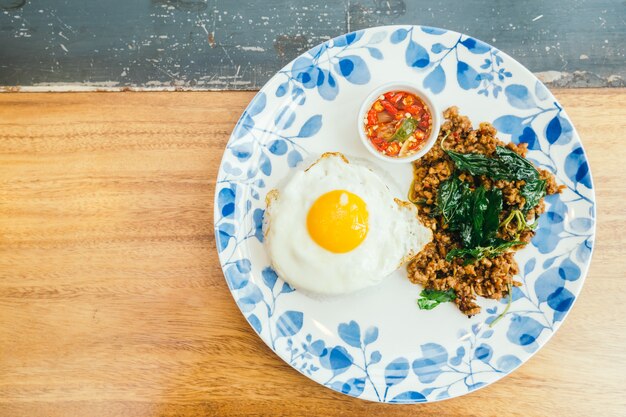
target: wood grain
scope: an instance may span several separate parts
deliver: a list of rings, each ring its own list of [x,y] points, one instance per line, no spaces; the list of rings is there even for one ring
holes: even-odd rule
[[[598,201],[598,232],[592,266],[582,294],[562,328],[548,345],[517,371],[496,384],[461,398],[427,405],[389,406],[350,399],[317,385],[285,364],[253,333],[233,302],[218,264],[212,228],[213,192],[220,158],[230,132],[253,93],[130,93],[0,94],[0,416],[18,416],[315,415],[528,416],[622,416],[626,414],[626,355],[625,258],[621,252],[626,242],[624,143],[626,96],[625,90],[556,90],[556,94],[569,113],[584,142],[593,172]]]

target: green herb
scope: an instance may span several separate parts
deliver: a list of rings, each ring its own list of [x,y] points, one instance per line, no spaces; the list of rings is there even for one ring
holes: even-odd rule
[[[511,176],[507,171],[506,167],[497,159],[488,157],[482,154],[474,153],[467,153],[465,154],[449,150],[444,150],[453,161],[459,170],[468,172],[473,175],[486,175],[496,179],[507,179]]]
[[[515,173],[515,179],[523,180],[527,183],[521,188],[521,194],[525,199],[525,203],[523,207],[524,212],[526,213],[538,204],[541,198],[545,195],[546,181],[541,179],[539,173],[533,165],[527,160],[516,153],[506,148],[501,147],[497,147],[496,152],[502,162]]]
[[[465,247],[471,247],[471,243],[473,239],[472,231],[473,231],[472,225],[471,221],[461,225],[460,232],[461,241]]]
[[[526,181],[539,179],[539,174],[532,163],[508,148],[496,146],[496,157],[489,157],[485,155],[476,153],[461,153],[449,150],[444,150],[455,163],[456,167],[473,175],[485,175],[496,180],[526,180]]]
[[[493,188],[484,193],[488,203],[486,211],[484,213],[483,238],[487,240],[491,239],[495,237],[499,228],[499,217],[503,207],[503,199],[501,189]]]
[[[500,189],[494,188],[488,190],[481,186],[472,193],[473,203],[471,216],[472,226],[470,241],[468,246],[475,247],[490,241],[490,239],[494,238],[499,228],[499,216],[503,205],[502,193]]]
[[[509,282],[507,286],[508,286],[508,302],[506,307],[503,312],[490,323],[489,326],[491,328],[500,320],[504,317],[510,308],[511,307],[512,299],[512,286],[510,282]]]
[[[488,201],[485,195],[486,190],[483,186],[477,187],[473,193],[471,224],[472,228],[469,234],[469,242],[464,242],[466,247],[475,247],[479,245],[483,239],[483,226],[488,205]]]
[[[531,162],[522,157],[515,152],[505,147],[498,146],[496,149],[496,158],[488,157],[482,154],[472,153],[463,154],[458,152],[447,150],[445,151],[454,162],[456,166],[459,170],[468,172],[473,175],[484,175],[496,180],[506,180],[510,181],[519,180],[523,180],[527,183],[521,188],[521,194],[525,199],[523,210],[527,212],[538,204],[540,200],[545,194],[546,181],[541,179],[539,173]]]
[[[485,245],[496,235],[499,225],[499,215],[502,209],[502,192],[496,188],[488,190],[481,186],[472,191],[468,184],[455,177],[451,177],[440,185],[437,198],[437,210],[444,218],[450,230],[459,232],[463,246],[467,248],[472,248]]]
[[[518,238],[521,231],[528,229],[534,230],[537,226],[537,222],[532,224],[528,224],[525,214],[520,210],[512,210],[509,215],[499,226],[499,228],[506,228],[510,222],[514,219],[516,220],[517,224],[516,228],[517,234],[516,238]]]
[[[537,179],[533,180],[527,180],[525,185],[522,188],[520,192],[521,196],[525,198],[525,202],[523,208],[525,213],[529,211],[538,204],[541,198],[545,195],[546,181],[541,179]]]
[[[453,301],[456,297],[456,293],[453,289],[449,289],[445,291],[435,290],[429,289],[425,289],[420,293],[420,297],[417,301],[418,306],[422,310],[430,310],[434,308],[440,304],[440,303]]]
[[[499,218],[503,205],[502,193],[500,189],[494,188],[488,190],[481,186],[472,191],[467,184],[456,177],[451,177],[440,185],[437,201],[438,212],[443,216],[450,230],[459,232],[462,247],[450,251],[445,258],[448,262],[457,257],[465,260],[465,265],[487,257],[494,257],[505,252],[508,248],[525,243],[516,240],[509,242],[495,237],[501,224]],[[511,222],[512,217],[505,223]],[[520,211],[518,216],[523,216]]]
[[[529,161],[508,148],[497,146],[495,158],[476,153],[462,153],[443,149],[455,163],[456,168],[474,175],[484,175],[496,180],[522,180],[526,183],[519,192],[526,199],[522,210],[513,210],[507,219],[500,224],[500,216],[503,206],[502,191],[497,188],[486,189],[483,185],[472,190],[468,183],[461,181],[457,176],[453,176],[441,184],[438,191],[436,213],[442,215],[449,229],[459,233],[462,247],[450,251],[445,258],[450,261],[457,257],[463,259],[466,265],[487,257],[494,257],[500,255],[513,246],[526,244],[518,240],[522,230],[535,227],[526,222],[525,213],[538,204],[545,193],[546,182],[540,178],[539,173]],[[517,235],[512,242],[496,238],[497,231],[502,226],[506,227],[513,218],[517,220]]]
[[[527,243],[520,241],[505,241],[501,239],[494,239],[489,246],[481,246],[470,248],[456,248],[451,250],[446,256],[446,260],[450,262],[455,258],[459,258],[464,259],[464,265],[470,264],[486,257],[489,258],[495,257],[505,252],[511,247],[519,245],[524,245]]]
[[[459,219],[464,215],[463,210],[467,209],[463,205],[467,197],[470,192],[469,187],[466,183],[461,181],[458,177],[454,176],[448,179],[441,184],[438,190],[436,212],[441,214],[449,225],[454,228],[457,224]]]
[[[507,148],[499,146],[496,149],[496,154],[503,166],[509,173],[509,178],[501,178],[511,180],[515,179],[520,180],[534,180],[539,179],[539,173],[530,161],[529,161],[515,152]]]
[[[402,123],[393,135],[386,141],[391,142],[396,141],[402,143],[406,141],[416,129],[419,123],[416,119],[412,117],[407,117],[409,118],[404,119]]]

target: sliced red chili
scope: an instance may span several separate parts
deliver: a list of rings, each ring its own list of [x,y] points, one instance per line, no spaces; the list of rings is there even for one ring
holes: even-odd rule
[[[392,96],[392,98],[388,100],[393,104],[393,105],[397,107],[399,102],[403,98],[405,94],[401,92],[399,92]]]
[[[404,109],[412,115],[416,115],[420,112],[421,108],[419,105],[415,104],[408,106]]]
[[[386,111],[392,115],[396,115],[397,112],[398,114],[398,109],[392,105],[389,101],[383,100],[381,103]]]
[[[376,124],[378,120],[377,113],[374,109],[371,109],[368,113],[367,117],[368,125],[372,125]]]

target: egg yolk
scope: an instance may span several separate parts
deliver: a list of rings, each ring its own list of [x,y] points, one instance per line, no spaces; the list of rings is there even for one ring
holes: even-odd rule
[[[365,202],[358,196],[346,190],[334,190],[320,196],[312,205],[307,216],[307,229],[312,239],[323,248],[334,253],[345,253],[354,249],[362,243],[368,232],[368,214]]]

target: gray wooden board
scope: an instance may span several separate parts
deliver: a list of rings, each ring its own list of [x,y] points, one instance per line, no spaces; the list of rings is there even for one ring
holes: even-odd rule
[[[206,0],[90,0],[0,0],[0,85],[44,88],[70,84],[70,88],[88,86],[113,89],[127,87],[143,88],[258,89],[281,67],[308,48],[342,33],[373,26],[392,24],[420,24],[452,29],[481,39],[510,54],[551,85],[572,87],[597,86],[625,86],[626,0],[506,1],[502,0],[432,1],[386,0],[350,0],[327,2],[311,0],[226,1]]]

